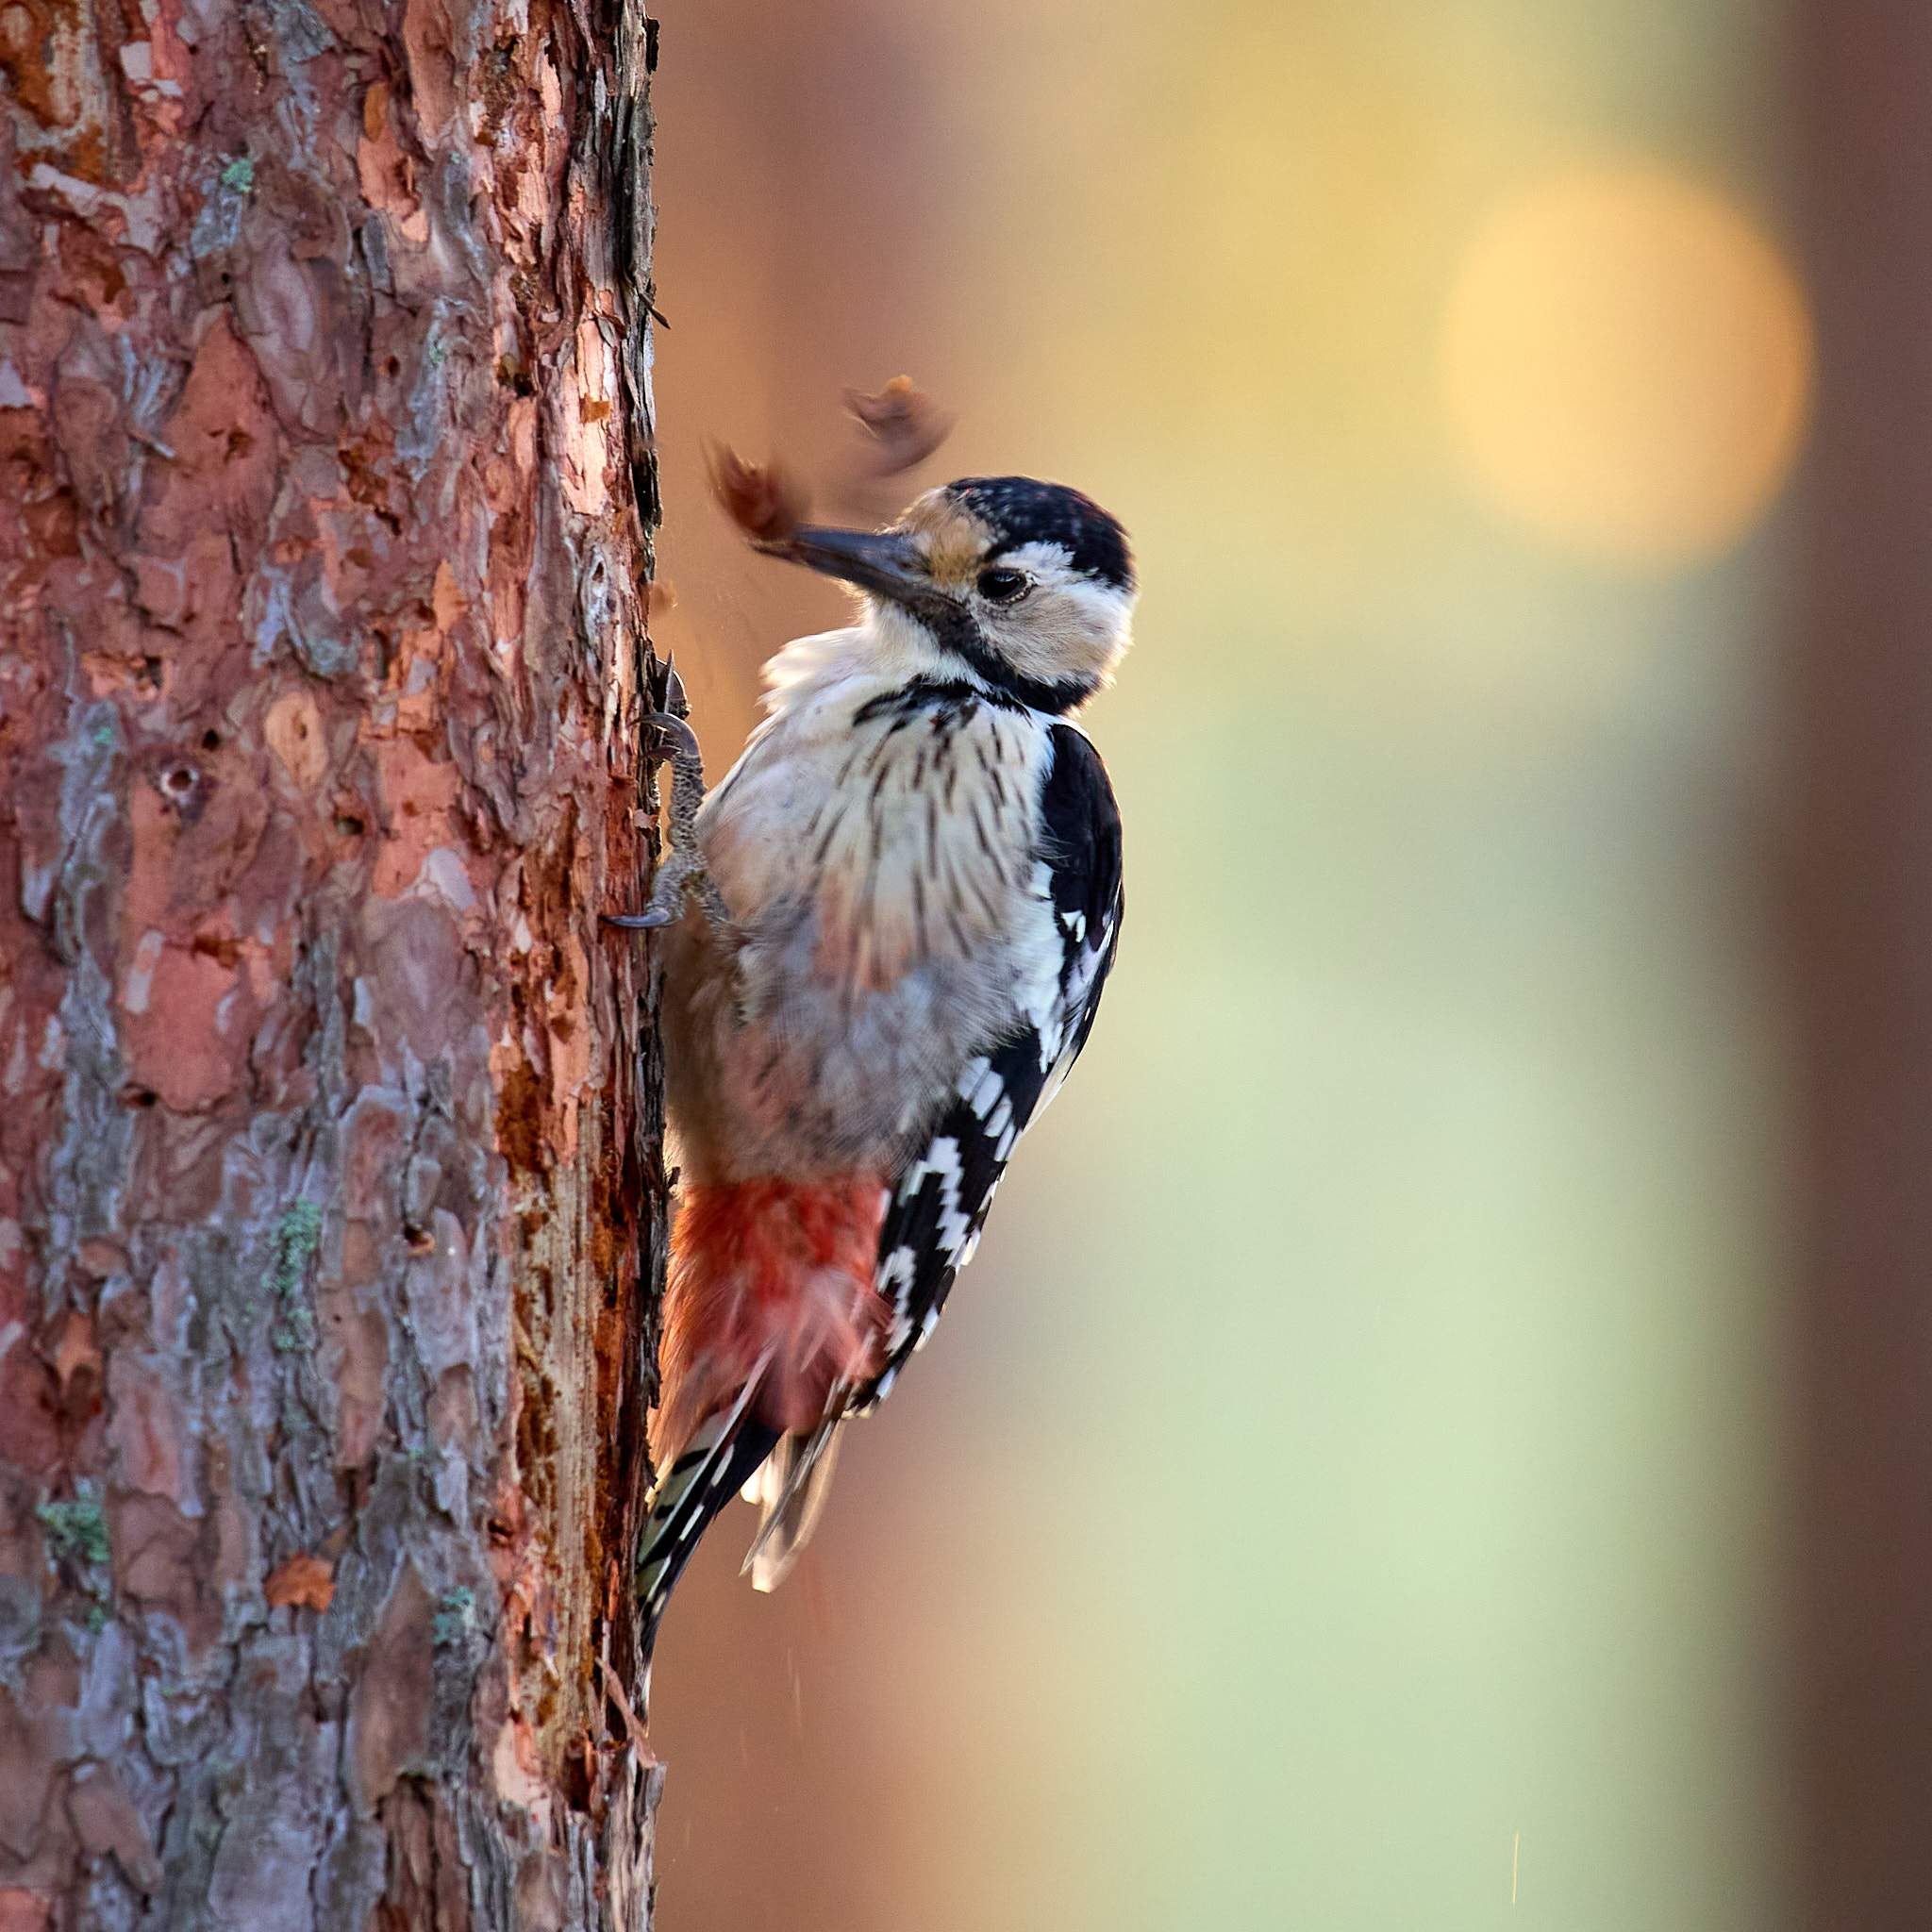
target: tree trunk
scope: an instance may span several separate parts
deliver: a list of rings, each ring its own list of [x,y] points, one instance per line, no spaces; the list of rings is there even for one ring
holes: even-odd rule
[[[1818,312],[1819,384],[1797,645],[1787,673],[1784,873],[1797,1072],[1792,1462],[1796,1507],[1795,1700],[1798,1919],[1806,1932],[1919,1932],[1932,1896],[1932,18],[1916,0],[1807,0],[1792,16],[1794,76],[1810,281]]]
[[[642,1926],[656,1772],[632,1732],[637,1657],[626,1571],[643,1482],[648,1310],[662,1273],[661,1109],[642,950],[600,936],[599,910],[636,902],[646,846],[631,746],[652,679],[642,596],[656,511],[648,411],[647,27],[636,0],[16,0],[0,8],[0,1927]]]

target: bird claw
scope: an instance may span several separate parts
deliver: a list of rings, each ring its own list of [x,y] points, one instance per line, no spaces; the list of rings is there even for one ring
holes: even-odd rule
[[[641,914],[604,914],[605,924],[624,930],[641,931],[658,930],[675,924],[683,912],[683,901],[688,891],[696,891],[708,913],[725,918],[721,902],[700,860],[689,851],[674,849],[658,865],[650,900]]]
[[[729,914],[698,853],[694,822],[705,793],[701,747],[686,718],[690,707],[675,668],[667,666],[663,710],[646,716],[640,755],[650,764],[668,762],[672,768],[672,794],[668,818],[669,851],[658,866],[649,902],[641,914],[604,914],[605,924],[622,930],[651,931],[673,925],[682,917],[686,894],[694,892],[708,918],[715,924],[729,924]]]
[[[689,719],[690,705],[681,678],[675,669],[675,655],[666,658],[663,710],[680,720]]]
[[[646,737],[642,748],[642,756],[651,763],[673,762],[675,779],[679,761],[688,761],[702,771],[702,753],[695,734],[682,717],[667,711],[650,714],[645,720]]]

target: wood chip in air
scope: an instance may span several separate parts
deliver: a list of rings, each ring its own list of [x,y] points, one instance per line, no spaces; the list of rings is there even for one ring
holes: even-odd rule
[[[776,543],[788,539],[806,518],[808,507],[804,491],[777,462],[762,466],[745,461],[727,447],[722,446],[713,451],[711,466],[714,491],[726,512],[746,535],[758,542]]]
[[[854,391],[845,391],[847,406],[864,432],[868,442],[860,463],[874,477],[893,476],[916,466],[938,449],[954,426],[955,418],[905,375],[891,380],[882,391],[869,395]]]

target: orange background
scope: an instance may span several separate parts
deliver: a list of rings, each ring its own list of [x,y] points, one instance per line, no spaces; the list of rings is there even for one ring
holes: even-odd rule
[[[788,637],[842,621],[838,590],[747,554],[707,499],[702,441],[790,458],[836,516],[841,391],[910,372],[960,416],[952,442],[919,478],[1020,470],[1076,483],[1128,524],[1145,580],[1136,654],[1090,715],[1127,820],[1129,916],[1121,963],[1086,1059],[1023,1152],[933,1346],[848,1444],[828,1518],[798,1575],[768,1600],[735,1575],[752,1519],[734,1505],[670,1610],[655,1670],[653,1740],[671,1768],[659,1845],[665,1930],[1491,1926],[1774,1932],[1787,1918],[1778,1743],[1782,1051],[1765,991],[1743,859],[1764,804],[1761,712],[1786,548],[1780,491],[1805,434],[1809,330],[1783,236],[1775,13],[1755,0],[1425,0],[931,6],[666,0],[657,87],[662,569],[678,600],[655,626],[684,672],[715,776],[750,728],[757,664]]]

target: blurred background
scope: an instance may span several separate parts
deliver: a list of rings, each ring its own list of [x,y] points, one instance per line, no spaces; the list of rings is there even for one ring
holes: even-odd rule
[[[753,1517],[735,1504],[680,1588],[657,1655],[653,1741],[672,1769],[658,1839],[665,1930],[1539,1927],[1774,1932],[1807,1922],[1807,980],[1778,874],[1801,672],[1818,394],[1791,29],[1771,0],[661,0],[658,389],[672,607],[654,626],[685,675],[715,778],[754,724],[758,664],[787,638],[844,621],[838,589],[747,554],[708,498],[703,442],[789,458],[838,516],[842,391],[909,372],[959,415],[953,440],[904,492],[961,474],[1027,472],[1077,484],[1128,525],[1144,579],[1135,655],[1086,718],[1111,768],[1128,828],[1129,916],[1117,974],[1078,1074],[1027,1141],[943,1325],[881,1414],[852,1430],[828,1518],[798,1575],[769,1599],[736,1575]]]

